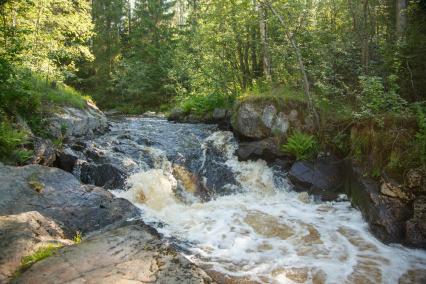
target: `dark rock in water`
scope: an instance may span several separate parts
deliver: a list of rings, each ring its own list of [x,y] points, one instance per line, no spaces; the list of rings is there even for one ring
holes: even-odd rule
[[[414,211],[413,218],[406,223],[406,240],[407,244],[412,245],[417,247],[426,248],[426,196],[419,196],[414,202],[414,207],[413,205]]]
[[[295,185],[296,190],[307,191],[312,194],[317,195],[324,201],[333,200],[337,198],[339,194],[343,192],[344,188],[344,181],[343,162],[331,157],[317,159],[315,162],[301,161],[296,162],[291,168],[288,175],[290,180]]]
[[[273,161],[278,158],[285,156],[280,150],[277,142],[272,138],[268,138],[260,141],[244,142],[240,142],[239,147],[237,151],[237,155],[241,161],[261,159],[268,161]]]
[[[417,219],[412,219],[406,222],[406,228],[405,243],[409,245],[422,248],[426,248],[426,221],[425,219],[421,220]]]
[[[36,284],[63,283],[167,283],[192,283],[196,284],[213,283],[212,279],[201,269],[197,267],[179,254],[171,247],[163,243],[158,234],[140,221],[133,221],[115,225],[89,236],[79,246],[73,246],[62,249],[53,256],[37,263],[12,282],[15,283],[32,283]]]
[[[175,108],[173,109],[172,109],[168,117],[168,120],[171,121],[182,121],[184,119],[185,113],[181,108]]]
[[[58,152],[54,165],[55,167],[59,168],[68,172],[72,172],[78,160],[78,156],[70,149],[66,149],[59,153]]]
[[[34,150],[33,159],[32,163],[47,166],[52,166],[56,159],[55,148],[51,140],[34,137],[33,140],[34,146]]]
[[[0,283],[7,283],[8,279],[12,277],[17,269],[21,264],[22,258],[32,253],[40,247],[54,243],[68,245],[74,242],[66,240],[62,229],[52,220],[35,211],[20,213],[21,214],[0,216],[0,248],[1,252],[0,257]]]
[[[361,170],[357,168],[353,168],[348,179],[348,185],[347,192],[351,199],[352,204],[361,211],[363,216],[369,224],[370,229],[378,238],[387,243],[398,242],[404,242],[406,226],[406,222],[412,215],[412,211],[409,205],[398,198],[394,198],[380,194],[380,185],[375,181],[369,178],[363,176]]]
[[[81,184],[73,175],[57,168],[49,168],[37,165],[33,165],[22,167],[10,167],[0,165],[0,215],[13,215],[31,211],[37,211],[43,216],[52,220],[62,228],[66,237],[73,237],[77,231],[85,233],[94,231],[117,221],[139,216],[139,210],[126,200],[114,198],[111,193],[101,188]]]
[[[81,167],[80,179],[84,183],[91,184],[102,187],[106,188],[111,189],[123,188],[125,184],[126,174],[118,168],[111,164],[99,164],[101,165],[90,163],[84,163]]]

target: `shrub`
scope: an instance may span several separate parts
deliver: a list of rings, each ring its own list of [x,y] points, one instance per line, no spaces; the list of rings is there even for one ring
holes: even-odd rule
[[[185,113],[192,113],[200,115],[213,111],[216,108],[230,108],[235,98],[232,96],[225,94],[211,94],[207,95],[193,95],[182,99],[180,104]]]
[[[312,159],[317,155],[319,147],[317,141],[313,135],[305,134],[301,132],[297,131],[288,137],[287,143],[282,146],[282,151],[289,154],[295,156],[297,160],[308,160]]]
[[[13,162],[22,163],[29,159],[32,153],[26,150],[23,150],[19,147],[27,141],[27,132],[17,129],[6,120],[0,120],[0,159],[9,162]]]
[[[360,104],[360,112],[355,114],[355,116],[362,117],[375,117],[379,114],[390,112],[397,114],[401,114],[406,108],[407,102],[398,95],[398,85],[396,84],[397,76],[388,76],[388,84],[389,86],[386,90],[383,81],[382,77],[372,76],[360,76],[359,81],[361,89],[361,93],[359,98]]]

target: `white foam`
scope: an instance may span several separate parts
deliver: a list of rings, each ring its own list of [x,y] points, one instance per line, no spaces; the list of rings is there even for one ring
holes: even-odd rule
[[[294,283],[295,280],[313,284],[321,279],[328,283],[398,283],[398,279],[409,269],[426,269],[426,252],[397,246],[387,246],[380,242],[368,231],[368,227],[359,212],[351,207],[349,202],[323,203],[319,204],[305,199],[299,200],[297,193],[291,192],[285,184],[279,189],[274,183],[273,172],[263,161],[251,162],[240,162],[231,154],[227,163],[246,192],[230,196],[223,196],[209,202],[186,205],[178,201],[174,196],[173,190],[176,180],[166,170],[152,170],[134,175],[128,181],[131,187],[128,192],[115,192],[120,196],[126,198],[144,210],[143,217],[146,222],[162,222],[167,225],[156,228],[163,234],[190,243],[188,258],[200,265],[211,265],[212,269],[233,276],[247,277],[261,282],[280,283]],[[215,139],[218,146],[229,143],[228,134],[222,132],[207,139]],[[137,194],[142,191],[147,199],[142,203]],[[227,148],[229,152],[233,151],[232,145]]]

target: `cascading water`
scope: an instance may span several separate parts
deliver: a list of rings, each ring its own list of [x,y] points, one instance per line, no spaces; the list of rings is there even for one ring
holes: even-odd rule
[[[232,133],[219,131],[213,126],[170,123],[164,120],[148,118],[134,118],[114,123],[110,136],[114,142],[124,131],[130,141],[138,141],[143,138],[145,142],[137,145],[139,151],[126,151],[133,154],[127,157],[140,166],[133,168],[132,173],[127,179],[128,190],[114,190],[114,195],[130,200],[142,210],[142,219],[153,226],[166,237],[179,246],[189,259],[207,270],[241,279],[257,281],[263,283],[399,283],[409,283],[414,275],[426,272],[426,252],[407,248],[397,245],[384,245],[371,234],[359,211],[353,209],[348,201],[328,202],[318,203],[305,194],[294,193],[281,171],[270,167],[263,160],[240,162],[234,155],[237,145]]]

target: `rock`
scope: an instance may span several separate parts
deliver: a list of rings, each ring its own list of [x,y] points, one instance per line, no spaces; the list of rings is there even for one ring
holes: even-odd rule
[[[78,109],[70,107],[65,107],[61,109],[61,112],[54,113],[52,117],[49,118],[48,125],[49,132],[56,138],[67,138],[85,136],[89,136],[97,132],[102,133],[107,129],[108,125],[106,116],[93,104],[88,103],[86,108],[82,109]]]
[[[23,167],[16,167],[0,166],[0,215],[14,215],[30,211],[36,211],[45,217],[54,221],[64,232],[65,236],[72,238],[77,231],[85,233],[94,231],[117,221],[139,216],[139,210],[129,202],[123,199],[114,198],[111,193],[101,188],[81,184],[73,175],[57,168],[49,168],[37,165],[31,165]]]
[[[294,163],[289,172],[288,177],[295,186],[296,190],[305,191],[318,196],[323,200],[333,200],[337,198],[340,193],[344,190],[344,184],[343,162],[333,157],[328,157],[319,159],[314,162],[300,161]]]
[[[407,172],[406,176],[407,184],[408,188],[412,189],[413,188],[417,188],[421,187],[422,183],[423,177],[422,171],[419,169],[411,169]]]
[[[34,147],[34,151],[32,163],[38,164],[46,166],[52,166],[56,159],[56,157],[55,148],[51,140],[34,137],[33,139]]]
[[[113,189],[124,188],[125,184],[126,174],[118,168],[111,164],[102,164],[84,163],[81,167],[80,174],[80,178],[83,183],[90,184],[103,187],[109,189]]]
[[[426,220],[426,196],[421,196],[417,198],[416,199],[414,202],[414,218],[417,219],[422,220]]]
[[[304,129],[309,130],[313,127],[310,122],[302,117],[302,110],[307,108],[303,103],[287,102],[282,102],[278,108],[276,103],[273,99],[264,101],[248,100],[238,103],[235,109],[232,121],[232,127],[239,135],[245,138],[257,140],[261,140],[269,137],[276,136],[282,138],[286,137],[290,128],[292,127],[296,127],[300,130]]]
[[[167,118],[170,121],[181,121],[183,120],[185,116],[185,112],[180,108],[173,108],[170,112]]]
[[[395,198],[398,198],[404,200],[409,200],[415,197],[411,194],[404,192],[401,185],[390,182],[383,182],[381,185],[380,192],[384,195]]]
[[[418,196],[414,202],[413,207],[414,211],[413,214],[413,218],[406,223],[406,243],[412,246],[420,247],[422,248],[426,248],[426,196]]]
[[[424,219],[412,219],[406,222],[406,226],[405,243],[408,245],[425,249],[426,247],[426,220]]]
[[[71,173],[73,170],[78,160],[78,156],[71,149],[67,148],[62,151],[63,152],[58,153],[55,161],[54,166],[63,170]]]
[[[272,108],[265,107],[265,112],[261,105],[260,106],[250,103],[244,103],[239,106],[232,124],[234,130],[244,137],[255,139],[262,139],[266,138],[271,134],[271,130],[268,127],[269,121],[269,117],[276,114],[271,114]]]
[[[52,243],[65,245],[69,245],[74,242],[66,240],[62,229],[52,220],[35,211],[30,211],[14,215],[0,216],[0,246],[1,250],[0,259],[0,283],[5,283],[10,279],[21,264],[21,260],[23,257],[31,254],[41,247]]]
[[[31,283],[35,284],[64,283],[172,283],[213,283],[212,279],[202,270],[191,263],[172,248],[163,243],[156,232],[148,227],[139,220],[127,223],[112,226],[107,230],[103,230],[87,237],[82,243],[77,246],[63,248],[53,256],[37,263],[11,283]]]
[[[241,161],[261,159],[268,161],[273,161],[277,158],[286,156],[280,151],[278,140],[277,142],[275,138],[269,138],[262,140],[258,141],[244,142],[239,142],[239,147],[237,151],[237,155]]]
[[[362,172],[359,168],[353,167],[349,171],[347,183],[347,193],[354,207],[358,208],[361,212],[363,216],[369,224],[370,230],[380,239],[384,242],[389,243],[403,242],[405,238],[406,222],[412,215],[412,210],[408,204],[402,200],[384,195],[380,194],[380,187],[377,182],[367,177],[363,176]]]
[[[228,116],[228,110],[220,108],[216,108],[213,110],[212,117],[213,119],[217,121],[226,119]]]

